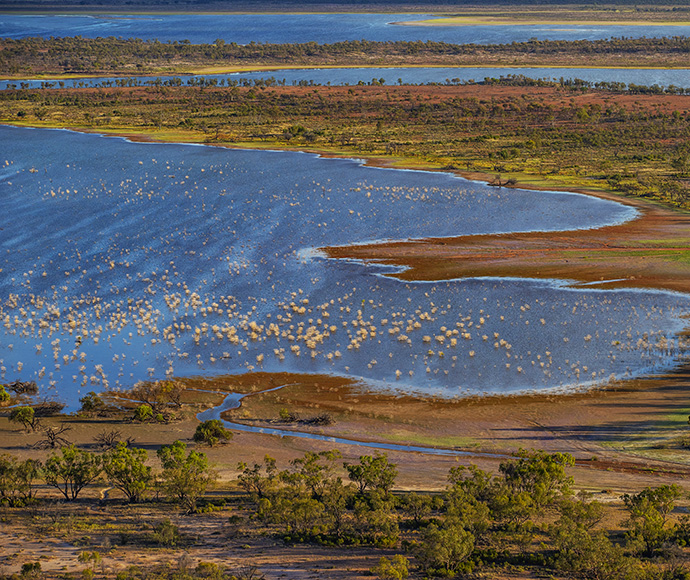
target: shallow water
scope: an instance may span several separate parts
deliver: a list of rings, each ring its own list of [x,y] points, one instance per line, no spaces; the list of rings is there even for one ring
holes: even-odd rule
[[[690,85],[690,69],[645,69],[527,68],[492,67],[435,67],[431,68],[417,67],[397,67],[393,68],[355,68],[261,71],[257,72],[211,75],[201,77],[171,76],[149,77],[115,77],[77,78],[63,81],[65,87],[85,87],[113,85],[120,81],[142,84],[155,83],[157,79],[168,81],[178,77],[185,84],[202,78],[226,84],[263,79],[273,79],[277,82],[286,84],[311,83],[325,85],[349,85],[383,79],[387,84],[420,84],[477,81],[511,75],[521,75],[529,78],[556,81],[560,79],[580,79],[590,82],[615,82],[647,86],[658,85],[662,87],[686,87]],[[10,87],[21,88],[60,87],[59,81],[33,80],[0,80],[0,90]]]
[[[561,39],[565,40],[652,37],[690,35],[690,26],[668,26],[556,25],[534,24],[530,25],[428,26],[399,26],[391,23],[426,19],[429,15],[391,14],[241,14],[125,15],[30,15],[4,14],[0,22],[0,37],[20,38],[33,36],[50,37],[81,36],[89,38],[113,36],[127,38],[156,39],[162,42],[188,40],[194,43],[213,43],[217,38],[240,44],[252,42],[287,43],[312,41],[326,43],[362,39],[380,41],[414,40],[490,44],[528,41],[533,38],[541,40]]]
[[[399,451],[420,453],[428,455],[441,456],[472,456],[476,457],[478,453],[449,448],[409,445],[379,442],[374,442],[324,435],[317,433],[288,429],[269,427],[262,427],[229,421],[222,418],[222,412],[240,407],[242,400],[251,394],[229,393],[220,405],[197,414],[197,419],[201,422],[211,420],[221,420],[225,427],[237,431],[266,434],[282,437],[293,437],[321,441],[340,446],[345,445],[355,445],[362,447],[390,451]],[[505,455],[482,453],[482,457],[510,457]],[[284,387],[284,385],[261,392],[275,391]]]
[[[229,150],[203,146],[129,143],[122,139],[62,131],[0,127],[0,251],[3,257],[0,284],[0,373],[3,380],[38,380],[43,395],[57,396],[75,409],[80,394],[109,387],[131,387],[137,380],[173,375],[238,373],[252,370],[336,373],[363,379],[372,387],[453,397],[469,393],[510,393],[527,390],[574,389],[671,365],[682,350],[675,337],[690,302],[688,296],[669,293],[566,288],[544,281],[484,279],[411,284],[386,276],[390,268],[320,258],[319,247],[376,240],[595,227],[631,219],[635,211],[615,203],[571,194],[496,189],[441,173],[366,168],[355,160],[325,159],[302,153]]]

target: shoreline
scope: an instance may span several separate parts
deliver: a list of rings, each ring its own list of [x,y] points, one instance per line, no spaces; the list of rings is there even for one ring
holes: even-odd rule
[[[597,288],[629,288],[652,289],[690,294],[690,213],[637,198],[591,188],[546,186],[521,181],[512,186],[495,187],[500,191],[509,192],[523,190],[578,194],[615,202],[636,209],[639,216],[627,222],[595,228],[570,230],[419,238],[408,240],[318,248],[330,258],[357,260],[401,268],[394,276],[403,281],[436,281],[483,277],[502,277],[575,281],[581,284],[597,284]],[[414,159],[359,155],[306,147],[277,147],[274,142],[268,147],[260,147],[258,143],[209,143],[191,139],[187,141],[167,141],[156,137],[155,132],[100,131],[88,128],[58,127],[2,123],[8,127],[65,130],[118,138],[141,143],[172,143],[244,150],[302,152],[325,158],[351,159],[369,167],[406,170],[451,173],[463,179],[489,184],[493,178],[490,174],[429,166]]]
[[[393,22],[390,24],[405,26],[439,27],[478,26],[533,26],[537,25],[550,26],[590,26],[595,25],[618,26],[690,26],[690,20],[678,21],[660,21],[620,20],[593,19],[587,20],[556,20],[544,19],[508,20],[501,16],[487,16],[481,17],[471,16],[445,17],[441,16],[435,19]]]
[[[681,368],[663,374],[617,382],[613,385],[570,394],[537,393],[484,397],[480,395],[453,399],[382,393],[368,390],[362,382],[331,375],[255,372],[242,375],[183,379],[184,383],[202,384],[245,394],[242,406],[222,412],[223,419],[260,429],[315,433],[322,442],[286,433],[277,438],[274,434],[240,432],[242,437],[264,437],[269,445],[282,445],[287,436],[287,446],[323,446],[323,438],[346,438],[372,443],[418,446],[462,452],[457,456],[420,453],[416,450],[391,449],[391,453],[402,454],[412,462],[474,462],[494,466],[521,448],[540,448],[550,452],[569,452],[575,457],[578,470],[586,478],[603,476],[603,471],[642,475],[648,472],[658,475],[688,475],[683,439],[687,421],[690,365],[686,364]],[[301,417],[324,413],[334,417],[330,426],[311,427],[286,424],[278,418],[280,409],[288,409]],[[275,385],[290,382],[278,390]],[[639,409],[650,406],[641,416]]]
[[[319,381],[330,388],[329,401],[319,401],[319,405],[339,407],[341,413],[355,417],[348,421],[339,419],[338,428],[344,427],[343,438],[348,438],[348,431],[376,436],[383,440],[415,443],[446,440],[469,443],[470,447],[478,450],[487,445],[496,447],[498,439],[490,434],[499,425],[512,435],[505,438],[515,451],[517,445],[540,446],[545,433],[554,433],[561,422],[577,432],[589,420],[589,429],[596,434],[598,425],[609,420],[609,414],[597,409],[603,404],[612,405],[616,413],[624,416],[623,423],[631,425],[642,400],[654,401],[659,397],[663,404],[650,405],[651,409],[645,412],[650,424],[655,424],[653,417],[687,402],[690,389],[686,380],[690,375],[690,364],[680,362],[675,369],[658,376],[644,376],[576,393],[539,393],[467,397],[456,400],[358,392],[353,396],[354,380],[340,376],[303,376],[302,381]],[[416,275],[426,267],[446,261],[457,262],[457,249],[469,240],[475,244],[474,260],[496,270],[497,266],[475,249],[491,248],[489,242],[510,243],[502,250],[506,268],[522,268],[524,264],[514,246],[525,240],[535,245],[554,243],[572,247],[574,240],[601,237],[619,243],[623,229],[633,238],[660,228],[669,236],[679,228],[686,230],[690,227],[690,215],[638,200],[623,198],[611,193],[576,189],[568,191],[614,201],[637,208],[641,214],[631,222],[592,230],[475,236],[328,249],[346,254],[376,251],[379,261],[402,261],[404,254],[386,258],[385,251],[422,248],[424,252],[415,257]],[[549,435],[548,449],[580,449],[584,453],[629,457],[624,448],[613,449],[596,442],[581,444],[578,437]],[[246,373],[232,377],[184,378],[185,383],[207,385],[230,381],[236,385],[258,380],[261,389],[283,379],[282,373]],[[396,161],[339,155],[325,151],[273,147],[274,150],[296,150],[326,157],[345,157],[369,165],[393,168]],[[152,135],[138,135],[69,129],[135,141],[158,142]],[[561,263],[558,277],[549,272],[548,278],[573,278],[572,274],[563,274],[574,266]],[[460,177],[476,180],[487,175],[455,171]],[[690,291],[690,275],[678,279],[683,291]],[[315,400],[313,393],[298,404],[311,408]],[[616,284],[638,286],[642,283],[638,279],[621,281]],[[649,280],[649,287],[665,287],[661,279]],[[266,436],[243,434],[243,438],[254,441]],[[200,143],[205,145],[244,149],[235,145]],[[519,189],[554,189],[519,184]],[[396,409],[404,414],[397,420],[390,418]],[[273,446],[275,437],[268,437],[263,446]],[[424,417],[419,411],[420,406],[432,411]],[[678,422],[677,430],[686,427],[686,418]],[[357,410],[342,410],[351,403],[356,404]],[[436,262],[430,263],[429,252],[437,254]],[[423,169],[449,173],[449,169]],[[490,410],[478,414],[477,408]],[[252,403],[262,397],[250,397]],[[623,268],[621,264],[615,263],[612,267]],[[440,412],[447,413],[442,422]],[[451,249],[451,255],[440,255]],[[282,391],[275,396],[285,397]],[[687,415],[690,409],[679,412]],[[555,423],[549,426],[544,419]],[[636,403],[631,406],[631,395]],[[298,443],[307,446],[315,443]],[[520,277],[525,278],[524,268]]]
[[[503,187],[504,192],[516,189],[574,193],[616,202],[637,210],[639,215],[627,222],[595,228],[563,231],[491,234],[403,241],[375,244],[321,248],[329,257],[353,259],[403,268],[401,272],[392,275],[405,281],[431,281],[475,277],[512,277],[542,279],[576,280],[580,284],[597,284],[597,288],[641,288],[690,293],[690,263],[674,260],[673,253],[685,254],[688,248],[679,241],[690,238],[690,215],[634,198],[627,198],[608,192],[578,188],[558,189],[519,183],[514,187]],[[458,171],[457,175],[473,181],[488,182],[481,174]],[[650,262],[655,262],[656,268],[650,273]]]

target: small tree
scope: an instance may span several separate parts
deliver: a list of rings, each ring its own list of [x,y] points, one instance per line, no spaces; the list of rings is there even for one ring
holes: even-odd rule
[[[154,420],[154,414],[153,409],[150,405],[146,404],[141,404],[136,407],[132,418],[134,421],[141,422],[148,422]]]
[[[341,458],[341,453],[337,450],[331,450],[318,453],[306,451],[304,457],[296,459],[291,462],[293,466],[297,471],[296,475],[300,478],[311,492],[314,499],[321,500],[326,486],[334,474],[335,461]]]
[[[71,430],[71,428],[63,424],[58,428],[52,426],[42,427],[44,438],[35,443],[34,447],[44,449],[48,448],[53,449],[71,444],[70,441],[61,435],[64,433]]]
[[[426,495],[421,495],[415,492],[409,492],[403,499],[402,507],[405,513],[412,518],[414,525],[417,526],[421,525],[423,518],[431,512],[432,506],[432,501],[430,496]]]
[[[343,464],[348,473],[349,478],[358,485],[359,491],[362,495],[366,490],[388,493],[392,488],[398,473],[396,465],[388,462],[387,454],[381,454],[378,452],[373,456],[361,456],[359,464],[350,464],[346,462]]]
[[[67,500],[75,500],[83,488],[95,480],[100,474],[102,470],[101,458],[95,454],[77,449],[74,445],[62,448],[60,454],[53,454],[47,459],[44,470],[44,476],[47,484],[58,489]]]
[[[312,498],[309,494],[301,493],[300,487],[286,486],[271,495],[270,500],[265,498],[260,501],[259,514],[265,521],[281,524],[285,527],[285,534],[295,534],[302,536],[311,534],[322,519],[324,514],[324,507],[322,503]]]
[[[125,494],[129,502],[137,502],[144,498],[150,488],[153,479],[151,467],[145,465],[147,458],[146,450],[128,447],[125,442],[119,442],[117,447],[106,452],[103,456],[103,467],[106,474],[113,484]]]
[[[161,461],[163,468],[162,478],[163,482],[163,487],[168,496],[177,499],[185,510],[189,512],[194,511],[198,498],[204,494],[209,485],[215,481],[216,477],[215,473],[210,469],[206,455],[196,451],[191,451],[186,455],[186,444],[178,440],[168,446],[164,446],[158,450],[158,456]]]
[[[7,404],[10,401],[11,397],[9,393],[6,390],[4,385],[0,385],[0,406]]]
[[[391,495],[376,490],[363,497],[359,497],[354,503],[354,530],[360,537],[362,541],[382,547],[392,547],[396,545],[399,539],[399,532],[398,517],[394,508],[396,499]]]
[[[346,530],[348,523],[347,518],[348,506],[355,492],[354,487],[350,484],[344,486],[340,477],[328,479],[322,493],[320,500],[324,507],[326,517],[327,517],[331,532],[340,538]]]
[[[20,462],[16,457],[3,453],[0,457],[0,503],[9,503],[13,505],[23,504],[34,497],[34,481],[38,478],[41,468],[41,462],[37,460],[29,459]]]
[[[572,493],[571,488],[572,478],[566,475],[565,468],[574,464],[574,459],[568,454],[558,453],[550,454],[543,451],[533,451],[519,450],[517,460],[501,463],[498,470],[503,474],[503,481],[494,483],[490,504],[495,518],[511,526],[523,527],[531,518],[556,504],[558,500],[569,497]]]
[[[79,399],[81,406],[79,410],[79,414],[88,416],[97,415],[105,410],[106,406],[101,397],[93,391],[91,391]]]
[[[202,443],[207,444],[212,447],[220,442],[224,443],[231,439],[233,435],[228,429],[224,427],[222,421],[215,419],[205,421],[198,425],[192,439],[198,443]]]
[[[255,501],[266,496],[269,491],[273,489],[277,476],[276,460],[267,455],[264,458],[264,464],[255,464],[251,467],[247,464],[243,462],[238,463],[238,468],[241,472],[238,477],[238,481],[241,487],[248,493],[252,495]]]
[[[35,431],[38,427],[39,423],[38,419],[35,415],[35,410],[31,407],[26,406],[13,409],[10,414],[9,419],[10,421],[22,424],[25,429],[29,432]]]
[[[632,495],[626,494],[621,497],[630,513],[630,517],[626,524],[630,531],[627,534],[628,542],[635,551],[650,555],[669,538],[671,530],[667,523],[667,517],[674,507],[675,501],[681,497],[681,488],[676,485],[664,485],[658,488],[646,488],[638,494]]]
[[[571,492],[572,477],[566,475],[565,468],[574,465],[574,457],[564,453],[556,453],[550,454],[543,451],[528,451],[521,449],[518,453],[518,460],[499,464],[499,469],[504,476],[505,483],[511,491],[518,493],[527,492],[536,510],[541,509],[550,505],[559,497],[568,496]]]
[[[423,570],[434,570],[446,575],[458,572],[471,555],[474,548],[474,538],[471,533],[465,530],[460,525],[448,524],[440,528],[431,523],[424,531],[417,549],[417,555]]]
[[[169,518],[167,518],[155,525],[153,532],[153,537],[156,542],[164,546],[173,547],[180,543],[181,537],[178,527],[173,524]]]
[[[173,381],[165,380],[164,381],[144,382],[137,384],[132,391],[132,395],[138,400],[151,407],[154,413],[158,413],[166,408],[171,407],[180,408],[183,389],[182,385]]]
[[[585,524],[576,522],[563,515],[550,529],[550,534],[556,551],[552,558],[552,563],[556,569],[564,571],[571,571],[585,578],[596,580],[609,580],[626,578],[630,567],[630,562],[625,556],[621,547],[613,543],[603,531],[593,531],[587,528]]]

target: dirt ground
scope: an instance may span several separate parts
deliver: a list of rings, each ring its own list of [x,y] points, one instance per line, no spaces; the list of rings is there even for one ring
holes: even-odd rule
[[[492,471],[521,447],[573,453],[577,461],[571,471],[577,488],[593,492],[595,498],[607,504],[609,522],[624,520],[620,494],[673,482],[690,491],[686,445],[675,443],[684,439],[688,429],[690,368],[672,374],[624,383],[608,389],[574,395],[496,397],[450,401],[371,394],[361,385],[333,376],[253,374],[205,379],[186,379],[186,404],[179,421],[155,426],[131,422],[127,413],[108,418],[68,416],[41,419],[45,425],[68,425],[67,438],[84,449],[96,449],[93,438],[104,430],[116,429],[148,452],[151,465],[159,467],[154,453],[160,446],[181,438],[192,448],[197,412],[221,402],[227,392],[249,393],[241,407],[225,414],[227,421],[314,432],[351,439],[442,447],[467,451],[468,455],[453,457],[389,450],[388,458],[399,466],[399,490],[442,490],[450,467],[473,464]],[[87,566],[77,560],[82,551],[96,550],[104,556],[95,573],[109,578],[131,566],[195,567],[199,562],[212,562],[234,571],[253,564],[269,579],[290,578],[364,579],[381,556],[390,556],[400,551],[368,548],[342,549],[303,545],[291,546],[270,536],[243,506],[233,504],[238,461],[260,462],[266,454],[276,458],[281,469],[305,452],[338,448],[347,462],[374,451],[359,446],[235,431],[232,441],[224,446],[197,448],[207,454],[222,479],[212,495],[230,499],[220,511],[187,516],[172,504],[146,503],[132,508],[118,499],[120,495],[105,482],[89,487],[77,502],[60,502],[55,490],[41,489],[41,496],[52,498],[29,510],[0,509],[0,574],[16,573],[25,562],[39,561],[48,578],[80,573]],[[50,452],[33,448],[41,435],[24,431],[0,416],[0,452],[44,459]],[[169,517],[183,535],[182,545],[172,548],[150,542],[153,525]],[[314,427],[279,421],[281,408],[306,418],[327,412],[333,419],[331,426]],[[533,571],[497,572],[492,578],[536,578]],[[282,385],[290,385],[268,393],[264,391]]]
[[[586,191],[588,195],[614,200],[637,209],[640,217],[627,223],[597,229],[562,232],[541,232],[471,236],[369,245],[329,248],[328,252],[332,257],[360,259],[409,267],[400,277],[411,280],[448,279],[477,276],[514,276],[548,279],[566,279],[588,284],[596,283],[598,288],[624,287],[665,289],[683,292],[690,292],[690,264],[685,257],[690,239],[690,215],[674,211],[639,200],[633,200],[597,192]],[[505,188],[504,195],[520,195]]]

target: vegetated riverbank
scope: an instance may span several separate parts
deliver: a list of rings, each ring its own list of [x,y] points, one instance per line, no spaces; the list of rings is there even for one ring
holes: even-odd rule
[[[589,67],[658,68],[686,68],[689,39],[678,36],[671,38],[615,38],[604,40],[534,40],[501,44],[457,44],[429,41],[378,41],[360,40],[321,44],[313,42],[298,44],[249,43],[244,45],[220,40],[213,44],[192,44],[188,42],[163,42],[110,37],[92,39],[84,37],[0,39],[0,73],[16,79],[42,75],[123,75],[193,73],[206,70],[240,70],[247,67],[284,66],[294,67],[355,66],[581,66],[584,57]]]
[[[556,189],[582,188],[616,192],[646,198],[680,208],[687,206],[690,168],[687,140],[690,133],[690,96],[641,87],[619,90],[596,88],[575,82],[549,82],[513,77],[459,85],[385,86],[380,84],[328,87],[287,87],[266,82],[247,87],[175,86],[8,90],[0,92],[0,122],[31,126],[62,127],[132,135],[168,141],[195,142],[245,147],[298,149],[378,159],[387,164],[466,171],[493,175],[502,185],[511,180]]]

